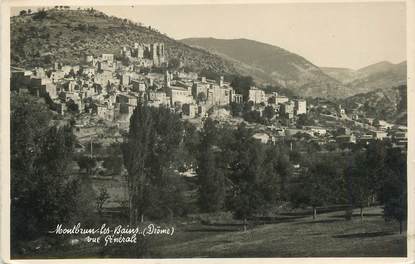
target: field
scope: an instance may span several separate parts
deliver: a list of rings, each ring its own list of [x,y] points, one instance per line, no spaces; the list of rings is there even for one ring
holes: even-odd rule
[[[319,214],[316,220],[312,219],[311,215],[305,215],[301,213],[283,214],[276,218],[263,219],[254,225],[251,224],[246,232],[243,231],[243,225],[239,222],[225,223],[203,224],[192,221],[176,223],[174,236],[160,236],[146,237],[144,258],[173,258],[264,257],[406,257],[406,234],[399,234],[399,225],[395,222],[384,222],[382,215],[382,209],[378,207],[372,208],[365,208],[365,215],[362,223],[356,209],[351,221],[344,220],[343,211],[339,211]],[[55,258],[128,257],[128,253],[119,253],[116,248],[103,250],[97,247],[91,247],[86,245],[44,253],[44,256]],[[43,258],[40,253],[36,258]]]
[[[381,208],[366,209],[366,215],[362,223],[357,213],[352,221],[344,221],[343,212],[335,212],[319,215],[317,219],[313,221],[312,217],[294,216],[288,216],[269,221],[274,223],[262,224],[243,232],[240,225],[208,225],[188,227],[183,232],[177,231],[177,235],[169,239],[168,243],[165,241],[149,254],[149,258],[153,256],[178,258],[185,257],[355,257],[406,256],[406,237],[399,234],[398,223],[385,223],[381,214]]]

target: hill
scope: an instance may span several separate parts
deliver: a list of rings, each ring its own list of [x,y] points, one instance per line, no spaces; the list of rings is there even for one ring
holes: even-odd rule
[[[206,38],[187,38],[180,41],[191,46],[205,49],[218,55],[232,62],[237,70],[243,74],[253,76],[256,81],[262,83],[267,83],[292,89],[295,93],[307,96],[330,97],[343,97],[349,95],[347,89],[338,81],[327,75],[318,67],[299,55],[290,52],[279,47],[247,39],[232,39],[228,40],[224,39]]]
[[[397,87],[383,89],[379,89],[366,93],[358,94],[341,100],[340,103],[344,105],[347,110],[354,110],[358,112],[363,113],[368,117],[376,118],[399,124],[406,125],[407,123],[407,85],[402,85]]]
[[[351,69],[346,68],[330,67],[320,67],[321,70],[326,74],[339,81],[344,84],[348,83],[348,82],[354,78],[355,71]]]
[[[269,84],[289,89],[295,93],[303,96],[341,98],[379,88],[388,88],[401,84],[406,78],[406,62],[399,64],[382,63],[378,65],[373,65],[356,71],[344,69],[325,68],[321,69],[302,57],[278,47],[246,39],[224,40],[208,38],[196,39],[188,39],[177,41],[150,27],[145,27],[138,23],[108,15],[92,9],[82,10],[72,10],[51,9],[44,11],[11,17],[11,65],[20,67],[31,68],[38,66],[50,66],[56,61],[66,64],[79,64],[84,54],[91,54],[97,56],[103,53],[111,53],[118,55],[123,46],[131,46],[136,42],[152,43],[157,42],[164,42],[167,52],[168,59],[180,59],[183,68],[197,72],[211,78],[220,75],[230,76],[239,74],[252,76],[257,83]]]
[[[11,17],[11,65],[30,68],[37,66],[45,66],[57,61],[67,64],[78,64],[85,53],[97,56],[103,53],[119,54],[122,46],[132,45],[136,42],[152,43],[157,42],[164,42],[169,58],[179,58],[184,66],[198,72],[210,72],[227,75],[236,73],[232,64],[215,55],[200,49],[194,48],[174,40],[150,27],[145,27],[140,24],[124,19],[117,18],[92,9],[82,10],[70,10],[51,9],[34,13]]]
[[[370,65],[360,69],[356,70],[341,68],[321,68],[326,74],[336,79],[351,89],[355,93],[364,93],[379,89],[385,89],[401,85],[406,84],[406,76],[407,68],[406,61],[397,64],[393,64],[389,62],[385,61]]]

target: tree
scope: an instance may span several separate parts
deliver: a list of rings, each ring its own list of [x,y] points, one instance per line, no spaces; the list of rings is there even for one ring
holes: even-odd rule
[[[150,137],[152,132],[153,121],[151,117],[150,110],[148,107],[144,107],[141,105],[134,110],[130,120],[130,128],[128,136],[123,147],[124,162],[128,172],[128,179],[130,218],[130,225],[133,225],[137,223],[138,214],[143,215],[146,209],[145,188],[144,188],[148,181],[145,172],[145,163],[150,153],[149,148]]]
[[[261,183],[265,178],[265,172],[264,168],[265,158],[265,152],[264,145],[255,143],[257,142],[252,137],[252,131],[246,128],[246,124],[242,123],[235,132],[235,141],[233,146],[233,150],[235,153],[233,161],[230,164],[230,178],[233,184],[230,200],[230,206],[236,218],[243,219],[246,224],[248,218],[261,211],[264,207],[266,203],[262,189]],[[243,229],[247,229],[245,224]]]
[[[385,162],[386,168],[383,172],[382,178],[381,199],[384,204],[384,212],[385,220],[394,219],[399,222],[399,230],[401,234],[403,231],[403,223],[406,219],[407,215],[407,166],[405,154],[401,153],[399,149],[395,149],[389,148]]]
[[[74,114],[78,113],[79,111],[79,105],[74,102],[74,100],[70,99],[69,99],[66,104],[67,106],[68,111]]]
[[[197,170],[199,189],[198,188],[199,198],[198,202],[201,209],[206,212],[213,212],[221,210],[225,203],[225,182],[223,170],[218,166],[219,162],[218,155],[219,150],[217,145],[218,135],[217,122],[209,118],[205,121],[201,136],[201,141],[199,148],[197,162]]]
[[[136,224],[139,216],[144,220],[144,214],[149,214],[162,207],[173,214],[177,204],[180,204],[181,192],[179,186],[171,186],[172,181],[174,181],[175,161],[176,155],[182,144],[184,131],[179,115],[170,112],[170,109],[163,107],[150,107],[143,104],[139,104],[134,111],[130,121],[130,129],[122,147],[124,164],[128,172],[127,178],[129,193],[130,223],[132,225]],[[174,209],[171,205],[175,205]]]
[[[204,92],[200,92],[197,96],[197,101],[200,102],[204,102],[202,103],[206,102],[207,98],[206,94]]]
[[[387,200],[384,206],[384,213],[385,219],[396,219],[399,223],[399,233],[402,234],[403,230],[403,223],[406,219],[407,215],[407,200],[406,195],[407,197],[406,191],[403,191],[400,196],[392,197]]]
[[[235,102],[233,102],[230,104],[231,108],[231,112],[233,116],[241,116],[243,112],[244,108],[243,104]]]
[[[283,195],[281,186],[282,178],[287,178],[287,175],[281,175],[285,173],[291,174],[291,172],[281,166],[280,161],[280,155],[282,154],[277,146],[269,146],[266,150],[266,156],[263,167],[265,172],[263,179],[259,182],[262,194],[264,195],[264,200],[270,205],[274,205],[283,199]]]
[[[177,70],[180,66],[180,60],[176,58],[171,58],[168,63],[168,69],[171,70]]]
[[[23,16],[27,14],[27,11],[25,10],[21,10],[19,13],[19,15]]]
[[[105,158],[103,163],[103,167],[108,170],[115,174],[117,174],[121,173],[122,165],[123,162],[121,157],[115,156],[112,156]]]
[[[82,157],[78,158],[77,162],[80,169],[81,170],[85,170],[88,175],[91,175],[92,173],[93,168],[95,168],[96,164],[97,164],[96,159],[86,156],[80,156]]]
[[[44,104],[40,103],[31,96],[19,96],[11,95],[11,224],[12,252],[16,251],[18,242],[44,236],[59,223],[68,223],[71,214],[76,209],[75,197],[79,187],[79,181],[75,178],[68,177],[68,166],[73,160],[73,149],[75,138],[70,127],[59,127],[50,126],[51,120],[51,114]]]
[[[47,11],[43,8],[41,9],[39,9],[38,12],[37,12],[33,15],[33,19],[38,20],[42,20],[47,17]]]
[[[281,197],[286,200],[287,194],[287,188],[289,177],[291,176],[292,172],[292,165],[288,154],[288,150],[283,150],[281,151],[280,151],[278,156],[274,157],[276,158],[276,162],[275,167],[278,172],[280,176],[280,189]]]
[[[255,111],[249,111],[244,113],[243,116],[244,120],[246,120],[248,122],[260,123],[260,124],[264,123],[264,119],[261,117],[261,113],[259,111],[253,110]]]
[[[349,166],[346,170],[346,177],[350,177],[351,181],[351,188],[352,202],[354,206],[360,207],[360,216],[362,222],[363,220],[363,208],[369,205],[370,199],[373,193],[372,187],[370,183],[370,179],[371,175],[369,173],[368,168],[365,161],[365,156],[360,153],[356,155],[354,163]]]
[[[270,120],[275,116],[275,112],[273,107],[271,106],[266,106],[263,112],[263,116],[267,119]]]
[[[235,89],[236,93],[242,94],[243,96],[244,101],[248,101],[250,87],[255,85],[255,84],[252,77],[250,76],[243,76],[237,75],[232,77],[231,86]]]
[[[131,63],[129,58],[127,57],[123,57],[121,60],[123,66],[129,66]]]
[[[102,212],[104,203],[110,198],[110,196],[106,188],[105,187],[101,187],[99,190],[99,194],[96,199],[97,211],[100,216],[102,216]]]
[[[176,165],[184,171],[186,171],[191,168],[197,168],[197,155],[194,155],[198,152],[200,141],[200,133],[194,125],[189,122],[184,122],[184,133],[183,148],[181,148],[181,155],[182,159],[177,159],[178,164]]]
[[[297,126],[298,127],[300,128],[304,126],[311,126],[315,124],[313,119],[310,118],[308,114],[300,114],[302,115],[298,115]]]
[[[291,191],[291,200],[295,206],[304,205],[308,205],[312,207],[313,215],[313,221],[317,216],[317,207],[332,203],[336,203],[338,198],[343,196],[343,188],[342,179],[343,181],[342,167],[337,167],[333,157],[320,157],[319,160],[314,161],[308,171],[301,176],[298,182]]]

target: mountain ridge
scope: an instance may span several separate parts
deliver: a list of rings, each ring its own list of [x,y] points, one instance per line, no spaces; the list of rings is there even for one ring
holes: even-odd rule
[[[339,103],[345,106],[346,110],[353,110],[355,113],[365,115],[368,117],[385,120],[389,122],[403,125],[407,125],[407,85],[401,85],[395,87],[384,89],[378,89],[365,93],[360,93],[340,100]]]
[[[280,47],[257,41],[244,38],[232,39],[202,38],[187,38],[180,41],[194,47],[202,48],[228,59],[232,59],[235,64],[235,68],[240,71],[252,76],[261,83],[269,83],[275,85],[279,85],[293,90],[298,94],[306,96],[341,97],[346,95],[345,91],[340,82],[327,75],[317,66],[303,57]]]
[[[345,85],[354,89],[358,93],[364,93],[379,89],[384,89],[406,84],[406,73],[407,69],[406,60],[398,63],[392,63],[388,61],[381,61],[355,70],[346,68],[322,67],[321,68],[325,73],[335,78]]]
[[[129,20],[107,15],[101,12],[92,9],[80,10],[64,10],[48,9],[35,13],[11,17],[11,64],[16,66],[32,68],[36,66],[50,65],[56,61],[66,64],[80,64],[83,54],[91,54],[97,56],[103,53],[119,54],[122,46],[133,46],[135,42],[151,43],[158,42],[164,42],[170,59],[175,58],[181,62],[182,68],[197,72],[208,77],[215,78],[219,75],[231,76],[238,75],[252,76],[258,84],[268,84],[288,89],[301,96],[336,98],[341,98],[387,86],[391,87],[401,83],[402,79],[406,79],[406,63],[397,64],[398,69],[387,74],[383,71],[366,69],[361,72],[369,72],[358,77],[353,76],[345,83],[333,67],[331,73],[325,67],[321,68],[301,56],[279,47],[254,40],[243,38],[225,40],[212,38],[191,38],[178,41],[150,27],[145,27]],[[196,42],[201,40],[209,42],[213,45],[209,50],[206,44],[198,46]],[[389,69],[388,63],[381,63],[378,68]],[[215,46],[215,42],[223,45],[220,49]],[[347,73],[347,68],[342,70]]]

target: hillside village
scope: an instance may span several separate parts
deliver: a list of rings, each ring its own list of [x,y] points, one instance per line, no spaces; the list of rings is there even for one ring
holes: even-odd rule
[[[367,109],[376,107],[357,100],[349,101],[291,93],[286,89],[257,82],[250,77],[235,73],[215,55],[170,41],[166,36],[139,41],[124,32],[123,37],[129,39],[101,50],[89,48],[86,37],[84,50],[71,45],[71,53],[64,51],[60,45],[51,53],[35,54],[27,51],[23,41],[12,53],[10,85],[14,131],[31,123],[19,122],[30,115],[26,101],[45,108],[52,116],[40,131],[30,132],[27,141],[40,146],[32,163],[54,160],[53,154],[46,153],[46,158],[42,159],[43,151],[56,150],[57,155],[68,155],[55,161],[64,163],[65,173],[51,174],[35,171],[29,180],[51,176],[59,187],[73,180],[84,187],[75,190],[77,195],[66,195],[89,210],[87,217],[76,211],[70,215],[94,223],[123,221],[138,224],[139,218],[137,210],[143,201],[132,203],[135,194],[131,186],[141,168],[134,167],[139,161],[145,163],[147,181],[143,190],[159,205],[144,205],[141,214],[141,221],[171,221],[182,227],[182,236],[198,225],[215,229],[224,221],[234,229],[243,228],[247,232],[247,219],[256,225],[275,224],[274,219],[292,220],[298,212],[305,215],[311,210],[314,222],[317,216],[317,208],[329,211],[331,206],[345,210],[352,219],[353,207],[360,208],[360,215],[363,222],[363,208],[383,203],[383,178],[373,180],[380,181],[363,190],[359,188],[362,181],[377,173],[377,156],[387,160],[387,152],[394,156],[385,167],[391,172],[383,177],[387,180],[402,176],[401,163],[407,152],[408,136],[406,123],[397,123],[374,116]],[[56,14],[70,14],[64,19],[78,19],[76,13],[95,16],[99,19],[109,19],[105,14],[92,10],[68,10],[64,7],[56,7],[50,11],[40,10],[34,14],[24,13],[11,19],[21,23],[37,16],[36,23],[47,17],[56,19]],[[36,246],[41,243],[34,239],[41,236],[36,229],[32,241],[22,240],[23,250],[17,246],[19,254],[48,252],[47,246]],[[25,149],[13,156],[15,169],[26,156],[26,133],[16,135],[12,143]],[[111,17],[113,24],[104,26],[137,27],[131,22]],[[44,132],[75,138],[49,142]],[[394,180],[393,199],[404,181]],[[70,245],[71,250],[82,248],[84,241],[79,240]],[[357,175],[352,190],[344,183]],[[142,126],[140,113],[149,120],[148,127]],[[402,228],[401,211],[392,215],[400,221],[400,233]],[[15,193],[27,198],[25,191],[15,187]],[[213,221],[203,219],[215,218],[218,213],[227,216]],[[73,149],[65,153],[66,143],[73,143]],[[32,115],[42,120],[43,110]],[[361,164],[375,167],[360,171]],[[51,61],[38,61],[36,55]],[[143,142],[136,136],[143,132]],[[54,166],[45,165],[47,173]],[[27,177],[19,171],[16,177]],[[406,105],[390,107],[406,109]],[[323,91],[330,88],[321,84]],[[358,201],[350,200],[352,194]],[[215,179],[210,182],[202,177]],[[119,256],[113,252],[108,256]],[[348,170],[356,170],[355,175]]]
[[[46,99],[52,109],[64,117],[70,114],[75,117],[77,134],[82,138],[86,132],[99,121],[104,121],[110,126],[116,126],[122,130],[128,131],[129,119],[138,103],[145,103],[150,106],[166,106],[176,113],[180,113],[183,119],[191,120],[200,126],[204,117],[212,116],[230,123],[238,123],[242,121],[238,115],[232,116],[231,105],[248,105],[248,111],[257,113],[260,118],[268,114],[270,121],[268,126],[257,124],[258,133],[254,135],[263,143],[275,142],[277,138],[294,135],[298,133],[306,133],[319,144],[326,144],[332,142],[343,144],[362,142],[379,139],[392,138],[398,148],[406,149],[406,127],[367,117],[361,117],[353,112],[347,113],[342,106],[326,100],[321,100],[307,106],[307,99],[290,98],[276,92],[266,93],[263,89],[250,86],[247,99],[237,92],[222,76],[217,80],[212,80],[193,72],[185,72],[181,70],[158,72],[141,72],[146,68],[167,66],[167,56],[164,43],[136,43],[131,47],[125,46],[120,49],[121,60],[116,60],[117,54],[103,54],[97,58],[87,53],[82,59],[83,63],[79,65],[63,65],[56,61],[53,68],[36,67],[30,70],[12,67],[11,90],[20,93],[29,93]],[[317,125],[305,125],[298,121],[313,114]]]

